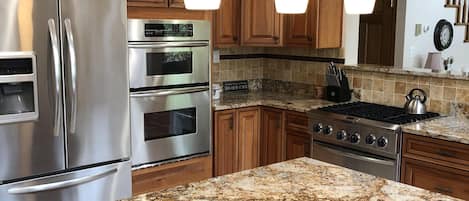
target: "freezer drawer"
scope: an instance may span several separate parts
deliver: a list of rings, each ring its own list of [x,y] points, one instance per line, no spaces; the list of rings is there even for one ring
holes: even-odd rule
[[[90,201],[111,201],[123,199],[131,197],[131,165],[129,161],[119,163],[67,173],[37,179],[2,185],[0,187],[0,197],[2,201]]]

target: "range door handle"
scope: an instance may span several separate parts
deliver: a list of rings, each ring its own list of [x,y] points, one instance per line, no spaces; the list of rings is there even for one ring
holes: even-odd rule
[[[167,96],[183,94],[194,93],[206,91],[210,90],[209,89],[209,87],[204,87],[206,86],[202,87],[195,87],[178,89],[162,90],[147,91],[140,93],[132,93],[131,96],[133,98],[139,98],[152,97]]]
[[[55,91],[55,95],[54,124],[53,126],[54,130],[54,136],[59,136],[62,122],[62,88],[61,79],[62,75],[61,71],[60,54],[58,36],[55,21],[54,19],[48,19],[48,25],[52,50],[54,66]]]
[[[95,174],[79,178],[52,183],[44,184],[37,185],[25,187],[21,187],[8,189],[8,193],[11,194],[28,194],[54,190],[66,188],[79,185],[100,179],[107,176],[111,174],[115,174],[118,170],[117,168],[113,168],[108,170]]]
[[[76,129],[77,107],[77,61],[75,45],[73,32],[72,30],[71,21],[68,17],[64,22],[69,53],[70,61],[70,67],[71,87],[72,91],[71,92],[71,101],[70,99],[71,107],[70,117],[69,132],[72,134],[76,133]]]

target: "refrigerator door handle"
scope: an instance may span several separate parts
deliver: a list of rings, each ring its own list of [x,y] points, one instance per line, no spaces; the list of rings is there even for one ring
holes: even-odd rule
[[[79,185],[93,181],[94,181],[107,176],[107,175],[114,174],[118,172],[118,168],[113,168],[103,172],[88,176],[64,181],[57,182],[46,184],[34,185],[36,186],[21,187],[8,189],[8,193],[11,194],[28,194],[54,190],[66,188]]]
[[[60,131],[62,119],[62,97],[61,76],[60,53],[58,41],[58,36],[55,21],[54,19],[49,19],[48,22],[48,26],[50,35],[50,39],[52,48],[54,66],[55,90],[56,95],[55,100],[55,107],[54,116],[55,114],[54,123],[54,136],[58,136],[60,135]]]
[[[71,111],[69,128],[69,132],[73,135],[76,131],[76,127],[77,107],[77,60],[75,46],[73,33],[71,24],[71,20],[68,18],[64,20],[66,34],[68,45],[70,59],[71,85],[72,90],[71,105]]]

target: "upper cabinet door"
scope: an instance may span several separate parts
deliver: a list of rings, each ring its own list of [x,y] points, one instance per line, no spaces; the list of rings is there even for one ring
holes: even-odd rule
[[[220,9],[214,12],[213,22],[214,24],[213,31],[215,47],[221,48],[222,47],[229,47],[238,46],[240,38],[239,36],[240,32],[241,6],[241,0],[223,0],[221,3]]]
[[[154,7],[167,8],[168,6],[168,0],[127,0],[128,2],[128,6],[133,7]]]
[[[314,7],[314,11],[313,20],[318,23],[315,26],[316,29],[315,48],[340,48],[342,45],[342,35],[343,13],[343,0],[314,0],[309,3],[315,3]]]
[[[312,31],[313,27],[315,24],[312,16],[314,1],[316,0],[310,0],[310,2],[306,13],[304,14],[285,15],[285,28],[284,32],[285,36],[285,40],[284,42],[286,46],[303,47],[313,47],[313,41],[314,37]]]
[[[172,8],[185,8],[184,0],[169,0],[169,7]]]
[[[276,12],[274,0],[243,0],[242,3],[242,45],[247,46],[262,46],[266,47],[273,46],[282,46],[282,32],[283,20],[281,17],[281,15]]]

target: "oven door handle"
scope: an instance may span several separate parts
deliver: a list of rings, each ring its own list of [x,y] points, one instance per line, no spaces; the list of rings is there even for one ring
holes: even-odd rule
[[[366,157],[368,156],[356,155],[358,154],[344,152],[329,148],[327,145],[323,144],[324,143],[315,142],[313,145],[313,149],[314,151],[314,144],[318,145],[322,147],[321,148],[326,150],[330,152],[335,154],[345,156],[354,159],[362,161],[368,161],[366,162],[376,163],[388,166],[394,166],[395,164],[394,162],[380,159],[376,158]]]
[[[178,89],[162,90],[147,91],[138,93],[133,93],[130,95],[132,98],[136,98],[153,97],[166,96],[182,94],[195,93],[209,90],[209,87],[204,87],[206,86],[202,87],[195,87]]]
[[[210,43],[206,42],[132,42],[127,46],[130,48],[160,48],[179,47],[208,47]]]

